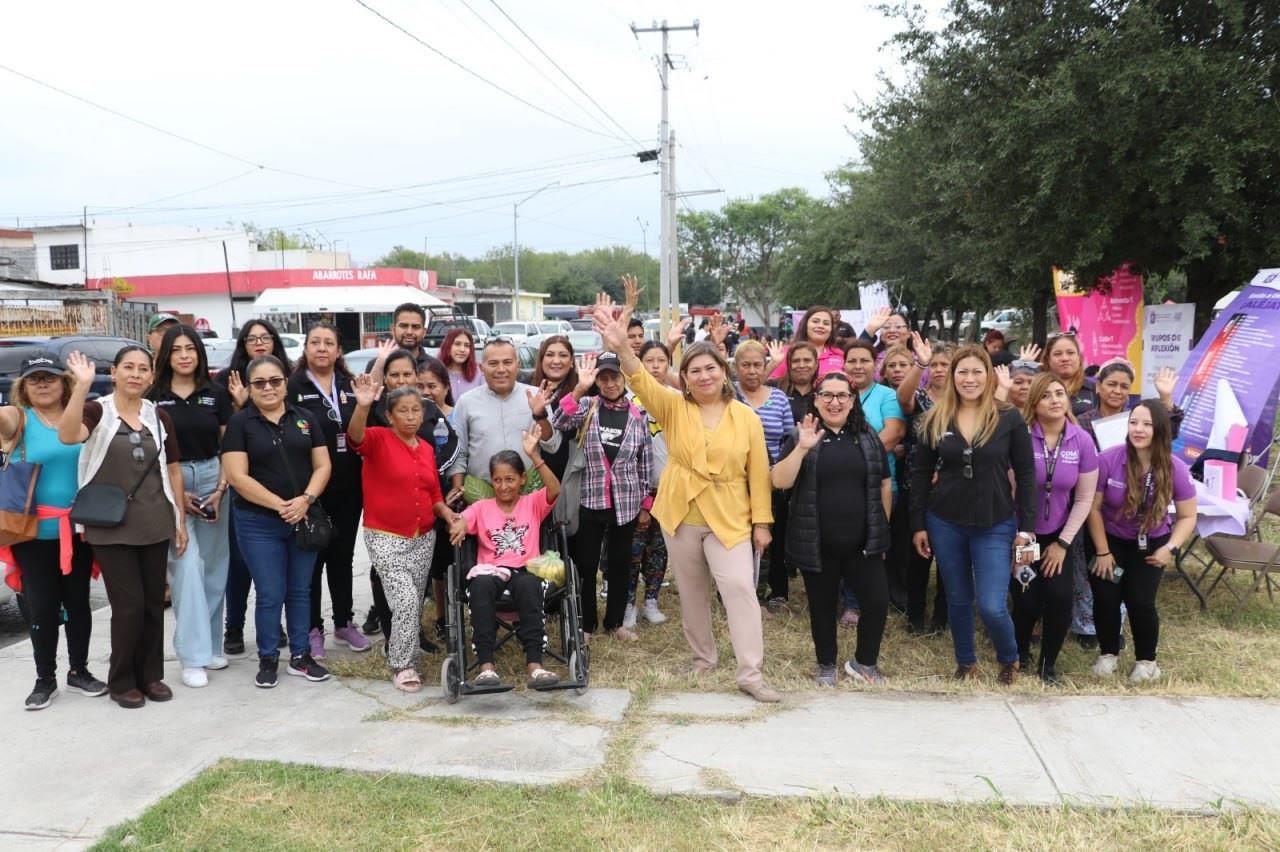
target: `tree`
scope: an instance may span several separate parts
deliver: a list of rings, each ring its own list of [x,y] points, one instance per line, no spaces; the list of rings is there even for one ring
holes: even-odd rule
[[[280,228],[276,227],[263,230],[251,222],[242,222],[241,226],[257,243],[257,251],[274,251],[308,249],[315,249],[317,245],[316,241],[309,235],[304,232],[287,232]]]

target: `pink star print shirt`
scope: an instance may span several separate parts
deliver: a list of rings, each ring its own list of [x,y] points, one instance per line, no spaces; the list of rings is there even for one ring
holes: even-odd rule
[[[542,488],[519,498],[512,514],[508,515],[500,509],[495,499],[481,499],[464,510],[461,517],[466,521],[468,534],[476,535],[478,542],[477,561],[509,568],[523,568],[530,559],[540,555],[540,526],[554,505],[548,502],[546,489]]]

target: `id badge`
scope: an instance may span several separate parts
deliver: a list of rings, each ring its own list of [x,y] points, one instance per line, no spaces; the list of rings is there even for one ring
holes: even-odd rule
[[[340,433],[337,435],[336,446],[336,452],[343,453],[347,452],[347,437],[345,433]]]
[[[1137,540],[1137,545],[1138,549],[1145,552],[1148,548],[1148,538],[1146,533],[1139,533]]]

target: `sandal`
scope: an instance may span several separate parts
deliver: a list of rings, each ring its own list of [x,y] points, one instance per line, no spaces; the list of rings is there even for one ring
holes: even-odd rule
[[[500,684],[500,678],[496,670],[490,669],[479,673],[474,680],[474,686],[493,686]]]
[[[542,668],[537,668],[529,675],[528,686],[535,688],[550,686],[558,683],[559,677],[552,672]]]
[[[421,690],[422,686],[422,682],[420,676],[416,670],[412,668],[399,670],[393,677],[393,683],[397,689],[409,693],[415,693]]]

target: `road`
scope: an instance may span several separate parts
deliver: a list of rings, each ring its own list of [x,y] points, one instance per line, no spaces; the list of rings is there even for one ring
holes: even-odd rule
[[[26,623],[20,611],[15,597],[0,605],[0,648],[4,648],[28,638],[28,631]],[[90,592],[91,607],[95,610],[108,605],[105,589],[101,579],[91,581]],[[64,643],[60,643],[60,659],[64,660],[63,667],[65,667],[65,650]]]

